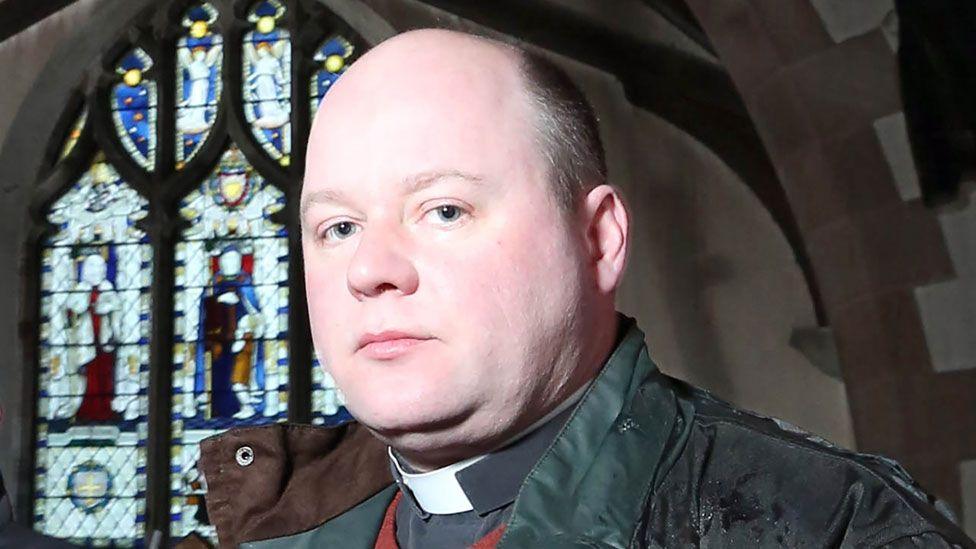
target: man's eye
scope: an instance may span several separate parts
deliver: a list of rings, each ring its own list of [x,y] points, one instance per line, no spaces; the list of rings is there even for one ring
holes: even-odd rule
[[[445,204],[436,207],[428,211],[425,216],[430,221],[440,224],[451,224],[457,222],[468,213],[457,205]]]
[[[360,227],[354,223],[347,221],[342,221],[329,226],[324,232],[322,238],[326,241],[339,241],[350,237],[359,231]]]

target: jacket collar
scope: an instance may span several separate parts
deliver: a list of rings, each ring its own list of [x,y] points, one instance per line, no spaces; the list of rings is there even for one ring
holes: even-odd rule
[[[337,427],[327,428],[293,424],[278,424],[233,430],[202,441],[199,465],[207,482],[207,509],[221,546],[235,546],[244,542],[282,537],[309,530],[369,501],[392,484],[384,445],[359,424],[351,423]]]
[[[630,318],[625,334],[563,430],[523,483],[504,536],[497,547],[531,547],[547,545],[563,547],[628,547],[632,544],[644,505],[684,445],[691,422],[687,422],[674,434],[678,414],[689,416],[694,412],[676,398],[668,382],[649,357],[642,332]]]

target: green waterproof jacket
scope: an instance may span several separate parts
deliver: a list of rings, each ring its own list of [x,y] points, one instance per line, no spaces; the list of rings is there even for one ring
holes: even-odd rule
[[[894,461],[846,451],[782,422],[742,411],[659,371],[648,356],[643,334],[630,320],[619,343],[562,430],[522,484],[499,548],[749,547],[976,547]],[[384,447],[359,425],[351,424],[331,429],[294,425],[277,425],[231,431],[203,442],[201,465],[209,485],[208,510],[222,546],[372,549],[386,510],[397,489],[391,478]]]

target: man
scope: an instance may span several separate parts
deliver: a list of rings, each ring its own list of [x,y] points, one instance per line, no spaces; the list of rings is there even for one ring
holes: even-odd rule
[[[301,206],[306,285],[313,340],[359,423],[328,431],[299,426],[278,426],[231,432],[205,443],[202,463],[209,486],[208,508],[222,543],[261,547],[480,547],[839,546],[960,546],[972,544],[891,461],[849,453],[730,406],[658,372],[633,321],[616,315],[613,299],[624,270],[629,220],[620,192],[608,184],[594,116],[579,91],[552,65],[513,47],[458,33],[425,29],[398,36],[373,49],[352,66],[326,96],[312,129]]]

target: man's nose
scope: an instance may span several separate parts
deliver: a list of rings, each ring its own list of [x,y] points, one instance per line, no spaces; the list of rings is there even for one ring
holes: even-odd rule
[[[376,297],[386,292],[396,292],[402,295],[409,295],[415,292],[419,283],[419,277],[414,265],[401,241],[394,231],[374,227],[370,229],[364,229],[359,241],[357,249],[350,263],[347,274],[347,285],[350,293],[360,301],[370,297]]]

